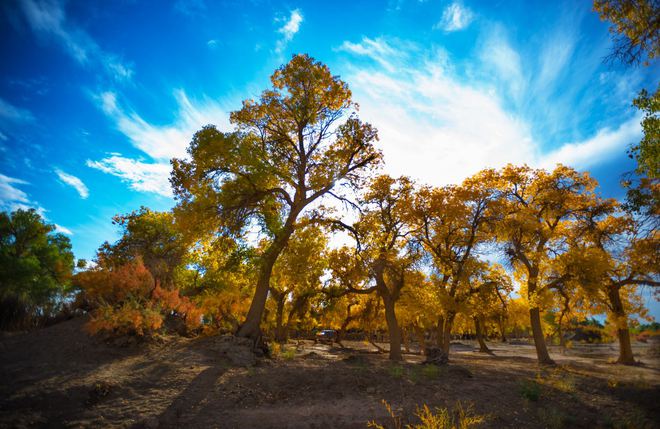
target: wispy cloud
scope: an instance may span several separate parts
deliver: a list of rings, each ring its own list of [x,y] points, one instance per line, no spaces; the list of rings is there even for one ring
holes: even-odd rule
[[[467,28],[474,18],[474,14],[471,10],[457,2],[454,2],[446,7],[439,22],[433,27],[436,29],[440,29],[446,32],[452,32],[461,30]]]
[[[50,37],[60,44],[70,56],[83,66],[94,62],[104,68],[108,75],[119,81],[129,80],[134,73],[131,65],[126,63],[117,55],[104,50],[81,28],[70,22],[67,18],[63,3],[57,0],[24,0],[19,3],[30,28],[40,37]]]
[[[499,52],[506,54],[507,60],[499,63],[494,59],[488,67],[497,67],[501,73],[495,76],[483,70],[473,71],[482,64],[464,65],[473,72],[470,77],[441,49],[401,48],[385,38],[375,39],[364,39],[359,43],[341,45],[353,55],[342,75],[350,83],[363,118],[374,124],[379,130],[380,139],[386,160],[386,169],[393,175],[410,175],[424,182],[438,185],[457,182],[483,168],[500,167],[510,162],[520,164],[525,163],[535,166],[551,166],[558,162],[578,167],[587,167],[623,152],[625,147],[640,134],[639,119],[627,117],[618,126],[600,129],[583,140],[550,145],[544,139],[535,136],[534,129],[543,129],[545,125],[534,123],[523,108],[517,109],[515,104],[507,103],[503,93],[512,90],[523,97],[522,90],[526,84],[518,53],[508,44],[497,42]],[[372,52],[392,52],[386,65]],[[489,80],[474,79],[484,75],[491,75]],[[530,106],[525,101],[520,106]]]
[[[12,212],[20,209],[25,210],[34,209],[46,221],[48,221],[46,214],[47,211],[35,201],[31,201],[27,193],[17,187],[23,185],[29,185],[29,183],[23,180],[6,176],[0,173],[0,210],[5,211]],[[69,235],[74,235],[70,229],[55,223],[55,231]]]
[[[4,210],[14,210],[20,206],[27,206],[30,202],[27,193],[17,187],[19,185],[26,185],[28,182],[15,178],[10,177],[0,174],[0,207]]]
[[[32,114],[29,110],[17,107],[8,102],[0,97],[0,121],[5,121],[16,122],[20,123],[31,122],[34,120],[34,116]]]
[[[69,229],[63,226],[56,223],[53,225],[55,226],[55,230],[56,232],[68,235],[74,235],[74,233]]]
[[[86,185],[77,177],[67,173],[59,169],[55,169],[54,171],[58,177],[61,182],[74,188],[78,193],[82,199],[87,199],[89,196],[89,191]]]
[[[291,11],[290,15],[282,27],[278,29],[278,33],[282,34],[282,38],[277,41],[275,51],[281,53],[299,30],[300,25],[303,21],[303,16],[299,8]]]
[[[500,93],[504,96],[510,96],[518,105],[522,100],[528,83],[523,71],[522,59],[520,55],[509,42],[505,31],[501,26],[495,25],[491,30],[486,32],[482,45],[478,50],[478,57],[481,62],[481,66],[486,73],[497,78],[494,80],[505,87],[500,89]]]
[[[395,41],[398,48],[393,46],[383,38],[378,38],[372,39],[364,36],[361,41],[356,43],[348,41],[344,41],[342,45],[335,50],[340,51],[344,51],[355,55],[367,57],[376,62],[382,67],[388,71],[394,71],[396,65],[406,60],[410,51],[414,51],[416,47],[414,44],[408,43],[398,40]]]
[[[87,160],[87,166],[118,177],[136,191],[153,193],[167,197],[172,197],[172,192],[169,180],[169,176],[171,169],[169,163],[160,162],[152,163],[144,162],[119,155],[113,155],[97,161]]]
[[[133,145],[153,159],[167,162],[174,157],[185,157],[186,149],[194,133],[206,124],[214,124],[225,130],[229,127],[228,114],[229,110],[220,103],[205,98],[201,100],[191,100],[183,90],[177,90],[173,93],[177,103],[177,109],[174,119],[170,124],[162,125],[155,125],[142,118],[138,113],[121,105],[117,98],[117,94],[113,92],[105,92],[95,96],[98,103],[105,114],[112,119],[118,130],[128,137]]]
[[[175,157],[180,158],[186,157],[186,149],[194,133],[205,125],[212,124],[223,130],[229,129],[229,108],[223,103],[204,98],[200,100],[190,99],[183,90],[177,90],[174,94],[178,108],[171,123],[163,125],[153,125],[136,112],[121,105],[114,92],[105,92],[95,97],[99,106],[114,123],[117,129],[127,137],[134,147],[141,151],[149,159],[125,157],[119,154],[113,154],[100,160],[87,160],[88,166],[118,177],[132,188],[138,191],[154,193],[168,197],[172,196],[171,189],[169,184],[170,160]]]
[[[207,11],[207,6],[204,0],[177,0],[174,5],[174,9],[178,12],[191,17],[194,17],[205,14]]]
[[[599,130],[591,137],[577,142],[567,143],[558,149],[543,156],[541,163],[543,167],[549,168],[558,163],[567,164],[580,168],[590,168],[610,158],[613,153],[621,152],[626,147],[640,139],[641,135],[641,125],[640,127],[641,116],[634,116],[614,129],[606,127]]]

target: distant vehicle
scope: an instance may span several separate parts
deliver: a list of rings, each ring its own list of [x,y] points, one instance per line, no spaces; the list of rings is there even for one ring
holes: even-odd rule
[[[337,332],[334,330],[321,330],[316,334],[315,341],[318,342],[326,344],[330,344],[330,345],[337,340]]]

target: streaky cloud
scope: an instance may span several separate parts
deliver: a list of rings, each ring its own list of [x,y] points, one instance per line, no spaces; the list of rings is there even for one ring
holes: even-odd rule
[[[61,1],[55,0],[48,1],[44,0],[24,0],[19,3],[29,26],[38,37],[44,38],[49,37],[59,43],[70,56],[81,65],[88,65],[93,63],[102,67],[108,75],[118,82],[130,80],[134,73],[132,65],[126,63],[117,55],[103,50],[93,38],[81,28],[70,22],[67,18],[64,5]]]
[[[87,199],[89,196],[89,190],[82,180],[75,176],[67,173],[57,168],[54,171],[58,177],[61,182],[65,184],[74,188],[78,193],[82,199]]]
[[[128,183],[130,188],[140,192],[154,193],[166,197],[172,198],[172,192],[169,181],[169,177],[171,170],[169,163],[161,162],[148,163],[125,157],[118,155],[113,155],[97,161],[87,160],[85,164],[89,167],[120,178],[123,182]]]
[[[626,146],[639,137],[639,117],[618,117],[596,130],[591,137],[584,140],[558,143],[549,136],[538,135],[533,131],[553,126],[543,122],[541,114],[528,114],[536,106],[525,89],[539,84],[533,79],[526,76],[520,54],[503,38],[493,41],[493,46],[509,60],[498,63],[494,58],[474,64],[458,64],[440,47],[427,49],[382,37],[378,39],[363,38],[359,43],[345,42],[337,49],[350,54],[342,74],[350,84],[363,118],[378,127],[388,173],[395,175],[410,175],[423,182],[438,185],[458,182],[484,168],[498,168],[510,163],[551,168],[556,162],[586,169],[624,152]],[[576,117],[575,113],[564,111],[556,113],[552,120],[562,115]],[[461,66],[469,68],[473,74],[467,79]],[[506,101],[512,94],[520,99],[515,104]],[[391,53],[386,58],[379,53]],[[577,116],[585,121],[587,116]],[[493,68],[500,71],[493,75]]]

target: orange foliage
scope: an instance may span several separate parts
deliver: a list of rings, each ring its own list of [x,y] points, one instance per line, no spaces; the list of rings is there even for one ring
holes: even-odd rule
[[[104,304],[94,311],[90,320],[86,326],[87,330],[92,334],[104,333],[112,336],[133,335],[142,336],[150,334],[162,327],[163,321],[163,316],[159,308],[155,307],[150,303],[144,304],[130,298],[118,307],[114,307],[108,304]]]
[[[99,268],[76,274],[76,283],[83,291],[83,298],[93,309],[87,328],[91,334],[103,333],[111,335],[135,335],[139,336],[150,335],[162,327],[165,317],[171,314],[184,318],[187,329],[194,330],[201,325],[203,313],[189,298],[180,296],[179,289],[164,289],[154,282],[153,278],[139,259],[112,269]]]
[[[122,302],[130,297],[146,297],[154,287],[154,281],[152,276],[143,264],[141,260],[137,260],[111,269],[98,268],[81,272],[75,275],[73,283],[83,291],[83,299],[93,307],[107,303],[112,304]]]

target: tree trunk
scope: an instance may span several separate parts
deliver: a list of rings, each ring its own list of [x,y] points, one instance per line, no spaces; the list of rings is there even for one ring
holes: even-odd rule
[[[354,318],[351,314],[351,309],[355,304],[350,302],[347,306],[347,315],[339,329],[337,333],[337,337],[336,341],[342,348],[344,347],[342,343],[343,339],[344,339],[345,333],[350,323]]]
[[[284,334],[284,330],[283,317],[285,300],[285,296],[283,293],[276,296],[277,303],[276,314],[276,326],[275,337],[276,341],[281,343],[287,341]]]
[[[627,320],[627,316],[625,312],[618,288],[614,286],[609,287],[608,294],[613,311],[613,314],[616,319],[615,322],[617,326],[617,335],[620,348],[617,363],[627,365],[631,365],[635,364],[631,343],[629,330]]]
[[[451,340],[451,333],[455,316],[455,312],[450,312],[444,320],[444,325],[442,329],[442,337],[441,348],[444,353],[448,356],[449,355],[449,351]]]
[[[562,355],[563,354],[565,354],[566,344],[566,343],[562,326],[564,316],[563,312],[559,319],[557,330],[559,338],[559,342]]]
[[[402,331],[402,336],[404,347],[404,349],[406,353],[410,353],[410,336],[409,331],[404,328],[402,328],[401,333]]]
[[[436,346],[442,349],[443,347],[443,340],[444,338],[443,331],[445,323],[445,320],[444,316],[439,316],[438,321],[438,323],[436,333]]]
[[[479,318],[480,317],[474,317],[476,336],[480,347],[479,352],[487,353],[492,354],[492,352],[487,346],[484,340],[483,335],[482,324]]]
[[[500,316],[498,319],[498,325],[501,337],[501,342],[507,342],[507,340],[505,332],[505,328],[504,317]]]
[[[629,329],[625,328],[626,329],[617,329],[617,335],[619,340],[620,348],[619,357],[617,363],[628,365],[634,365],[635,362],[632,350]]]
[[[395,309],[395,301],[388,297],[382,296],[383,302],[384,303],[386,320],[388,328],[390,349],[389,354],[389,360],[399,361],[402,360],[401,343],[401,332],[396,318]]]
[[[286,245],[293,231],[293,224],[289,225],[287,221],[287,224],[279,237],[276,238],[270,246],[264,253],[261,259],[259,274],[255,291],[245,321],[238,331],[236,335],[240,337],[250,338],[255,342],[260,338],[261,334],[260,326],[270,287],[270,280],[273,267],[277,259]]]
[[[540,311],[538,307],[536,307],[529,310],[531,326],[536,350],[539,363],[547,365],[553,365],[554,361],[551,359],[547,349],[545,338],[543,333],[540,315]]]
[[[413,328],[416,336],[419,343],[420,350],[422,354],[422,355],[426,355],[426,351],[427,347],[426,343],[425,334],[424,330],[418,325],[414,323]]]

